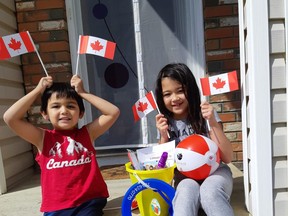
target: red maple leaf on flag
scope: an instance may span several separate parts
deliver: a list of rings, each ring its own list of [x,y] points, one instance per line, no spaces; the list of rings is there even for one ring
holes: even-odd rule
[[[137,109],[138,111],[143,112],[147,109],[148,105],[149,104],[145,103],[139,102]]]
[[[223,88],[225,86],[226,82],[221,80],[219,77],[218,77],[216,81],[216,82],[213,83],[213,87],[215,87],[217,89]]]
[[[19,41],[17,41],[13,38],[12,37],[9,44],[8,44],[10,48],[14,50],[15,51],[20,49],[21,47],[21,42]]]
[[[98,40],[93,43],[91,43],[91,46],[93,50],[98,51],[99,51],[103,49],[103,44],[102,46]]]

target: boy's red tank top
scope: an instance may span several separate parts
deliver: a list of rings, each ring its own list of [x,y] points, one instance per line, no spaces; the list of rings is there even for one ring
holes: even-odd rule
[[[45,130],[44,143],[42,153],[38,153],[36,160],[40,166],[41,170],[41,179],[42,197],[41,212],[47,212],[54,211],[78,206],[85,202],[95,198],[106,198],[109,196],[106,184],[101,174],[96,158],[96,152],[92,144],[86,127],[85,126],[80,129],[76,129],[68,131]]]

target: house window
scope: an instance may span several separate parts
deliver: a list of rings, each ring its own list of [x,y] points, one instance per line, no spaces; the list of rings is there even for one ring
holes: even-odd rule
[[[133,104],[150,90],[154,91],[157,73],[165,64],[176,62],[186,63],[197,77],[204,73],[205,68],[202,5],[199,1],[183,0],[179,1],[175,0],[123,0],[119,1],[111,0],[74,0],[66,1],[67,9],[69,34],[73,67],[73,71],[75,71],[78,38],[79,34],[95,36],[117,43],[115,55],[113,60],[91,55],[81,55],[79,71],[89,91],[117,105],[121,111],[120,117],[109,131],[96,140],[96,146],[108,147],[112,146],[125,147],[157,142],[157,134],[155,123],[156,110],[149,114],[138,122],[134,122],[132,108]],[[95,118],[98,114],[96,110],[87,108],[85,122]]]

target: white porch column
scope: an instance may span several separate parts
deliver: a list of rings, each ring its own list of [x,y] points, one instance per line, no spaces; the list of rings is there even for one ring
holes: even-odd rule
[[[273,195],[272,172],[272,155],[271,122],[271,106],[270,85],[269,28],[268,5],[268,1],[258,0],[239,0],[239,18],[241,59],[240,57],[241,65],[242,110],[243,132],[243,155],[245,191],[246,204],[251,214],[256,216],[269,215],[273,215]]]

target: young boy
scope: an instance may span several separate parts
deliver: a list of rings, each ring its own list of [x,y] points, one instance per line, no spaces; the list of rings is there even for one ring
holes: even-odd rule
[[[13,104],[4,114],[4,120],[7,124],[16,134],[37,147],[38,151],[36,159],[41,169],[41,178],[42,198],[41,211],[44,212],[44,216],[52,216],[84,215],[86,216],[103,215],[103,209],[107,202],[108,193],[107,186],[103,179],[96,160],[96,152],[92,144],[94,140],[105,132],[114,124],[120,113],[119,109],[114,105],[105,100],[85,91],[82,81],[79,76],[74,75],[71,79],[70,83],[53,83],[52,77],[49,76],[41,78],[36,88]],[[42,93],[41,113],[43,118],[50,121],[54,129],[50,130],[39,128],[28,122],[23,119],[25,114],[36,99]],[[84,114],[83,98],[102,113],[100,116],[81,128],[77,128],[78,120],[82,118]]]

